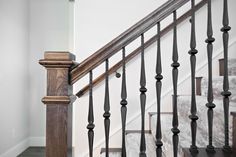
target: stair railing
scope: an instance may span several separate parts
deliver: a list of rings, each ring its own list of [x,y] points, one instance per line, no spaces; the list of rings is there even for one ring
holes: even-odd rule
[[[208,3],[208,29],[207,34],[209,70],[209,87],[208,100],[209,138],[209,143],[207,150],[214,150],[212,143],[213,107],[211,76],[211,67],[212,41],[213,43],[211,20],[211,0],[203,0],[197,5],[195,5],[195,0],[191,0],[191,10],[177,20],[177,10],[190,0],[169,0],[164,4],[113,40],[103,47],[79,64],[75,62],[75,56],[67,52],[46,52],[43,60],[38,62],[47,68],[47,96],[42,99],[46,106],[46,157],[67,157],[72,156],[72,104],[75,99],[73,95],[73,84],[89,73],[89,85],[77,96],[81,96],[86,90],[89,90],[88,123],[89,156],[92,157],[93,153],[94,129],[95,129],[93,107],[93,89],[95,84],[105,78],[104,116],[105,144],[105,156],[109,157],[109,145],[110,119],[109,76],[116,69],[122,67],[121,105],[122,133],[122,151],[121,156],[126,157],[125,132],[127,107],[126,74],[126,63],[136,55],[141,53],[140,97],[141,121],[140,157],[146,157],[145,126],[144,122],[146,101],[146,91],[145,58],[144,52],[146,47],[157,41],[156,80],[157,112],[156,145],[156,157],[162,157],[162,145],[161,118],[160,114],[161,106],[161,90],[163,75],[162,77],[161,54],[160,50],[161,44],[161,36],[173,29],[172,77],[173,81],[173,119],[172,123],[173,141],[173,156],[178,157],[178,145],[179,141],[178,134],[180,131],[178,128],[178,111],[177,98],[178,68],[180,65],[178,61],[177,30],[177,24],[181,22],[191,15],[191,31],[190,46],[191,82],[192,89],[191,114],[189,117],[191,121],[192,144],[190,147],[190,151],[193,155],[198,153],[198,148],[196,144],[197,124],[197,109],[195,93],[195,76],[196,56],[197,52],[196,48],[195,19],[195,12],[206,3]],[[221,94],[224,96],[225,130],[225,143],[224,150],[230,152],[228,124],[229,110],[229,98],[230,94],[228,84],[227,62],[228,52],[228,32],[230,29],[228,19],[228,15],[227,0],[224,0],[223,32],[224,52],[224,90]],[[134,51],[131,55],[126,57],[125,47],[140,36],[141,42],[140,47]],[[122,49],[122,60],[116,65],[109,70],[109,58],[120,51]],[[105,73],[101,75],[98,79],[93,80],[93,70],[104,62],[105,64]],[[157,35],[144,43],[145,32],[157,25]],[[173,13],[173,23],[161,31],[161,21]]]

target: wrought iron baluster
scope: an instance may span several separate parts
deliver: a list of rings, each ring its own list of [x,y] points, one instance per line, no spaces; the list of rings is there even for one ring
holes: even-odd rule
[[[139,156],[142,157],[146,157],[146,149],[145,132],[145,114],[146,98],[146,94],[145,94],[147,90],[145,86],[146,86],[146,82],[145,69],[144,52],[144,34],[142,34],[141,37],[141,67],[140,84],[140,92],[141,92],[140,96],[141,112],[141,135],[140,148],[140,152]]]
[[[93,82],[92,84],[93,79],[93,75],[92,71],[90,71],[89,76],[89,104],[88,119],[88,123],[87,127],[88,131],[88,135],[89,149],[89,156],[92,157],[93,157],[93,150],[94,134],[94,130],[93,130],[95,126],[94,123],[94,118],[93,103]]]
[[[163,146],[162,140],[161,123],[161,92],[162,84],[161,80],[163,79],[162,72],[161,55],[161,48],[160,41],[161,37],[160,30],[160,22],[158,22],[157,25],[157,52],[156,69],[156,78],[155,76],[156,82],[156,87],[157,105],[157,115],[156,138],[156,155],[157,157],[161,157],[162,155],[162,144]]]
[[[104,119],[105,135],[105,149],[106,149],[105,151],[106,157],[109,157],[109,139],[110,123],[110,114],[109,110],[110,112],[110,108],[109,91],[109,76],[108,72],[109,68],[109,61],[110,60],[106,59],[105,64],[106,75],[105,82],[105,92],[104,109],[105,113],[103,115]]]
[[[195,92],[195,76],[196,58],[195,54],[196,55],[198,51],[196,49],[196,43],[195,26],[195,0],[191,0],[191,8],[193,9],[191,17],[191,37],[190,46],[191,50],[189,52],[190,56],[191,72],[191,85],[192,89],[191,94],[191,114],[189,117],[191,120],[191,128],[192,140],[192,144],[190,147],[190,152],[194,154],[194,153],[198,153],[198,149],[196,145],[196,140],[197,126],[197,122],[198,118],[197,113],[196,99]]]
[[[228,31],[232,28],[229,26],[228,9],[228,2],[229,1],[225,0],[223,2],[223,20],[222,22],[223,26],[221,30],[223,33],[223,38],[224,56],[224,68],[223,85],[223,89],[222,96],[224,97],[223,99],[224,109],[225,133],[225,144],[223,148],[223,150],[227,152],[231,152],[232,150],[230,146],[229,145],[229,97],[231,94],[231,92],[229,90],[228,69],[228,44],[229,36]]]
[[[207,147],[206,150],[208,152],[215,152],[214,147],[212,144],[212,139],[213,121],[213,108],[215,108],[215,104],[212,102],[214,101],[212,83],[212,59],[213,45],[212,43],[216,40],[213,38],[212,21],[211,4],[211,0],[208,0],[207,3],[208,12],[207,27],[207,36],[208,38],[206,39],[207,47],[208,65],[208,92],[207,99],[208,103],[206,105],[208,108],[208,138],[209,142]]]
[[[180,131],[178,128],[178,115],[177,98],[177,92],[178,74],[178,68],[180,65],[178,62],[178,55],[177,38],[177,27],[176,20],[177,14],[175,10],[173,13],[174,28],[173,29],[173,51],[172,60],[173,62],[171,66],[173,67],[172,71],[173,87],[173,95],[172,99],[173,109],[173,116],[172,123],[173,129],[172,127],[173,137],[173,153],[174,157],[177,157],[178,155],[178,147],[179,139],[178,135]]]
[[[125,50],[125,46],[122,50],[122,79],[121,96],[121,103],[120,101],[121,107],[121,112],[122,128],[122,152],[121,156],[124,157],[126,157],[126,152],[125,137],[126,123],[127,107],[126,108],[127,104],[128,104],[126,99],[127,99],[126,81],[126,68],[125,53],[126,53]]]

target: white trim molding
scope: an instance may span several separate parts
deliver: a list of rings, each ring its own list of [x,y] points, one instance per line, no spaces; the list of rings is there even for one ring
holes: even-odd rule
[[[15,157],[21,153],[26,149],[29,147],[29,143],[28,138],[24,140],[14,146],[6,151],[6,152],[0,155],[0,157]]]

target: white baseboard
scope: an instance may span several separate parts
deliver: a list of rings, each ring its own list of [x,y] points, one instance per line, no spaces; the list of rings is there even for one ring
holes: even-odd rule
[[[29,140],[29,146],[41,146],[39,147],[44,146],[46,145],[45,140],[46,142],[46,138],[44,137],[30,137]]]
[[[0,157],[15,157],[21,153],[26,149],[29,147],[29,142],[28,138],[24,140],[19,143],[6,151],[6,152],[0,155]]]
[[[2,154],[0,154],[0,157],[15,157],[21,153],[29,147],[32,146],[39,146],[37,147],[45,146],[45,137],[31,137],[27,138],[14,146]]]

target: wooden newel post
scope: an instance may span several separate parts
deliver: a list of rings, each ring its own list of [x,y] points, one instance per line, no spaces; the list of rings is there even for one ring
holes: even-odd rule
[[[46,157],[72,157],[72,104],[75,99],[73,95],[72,85],[69,84],[70,80],[69,75],[70,69],[73,64],[73,60],[75,60],[75,56],[68,52],[45,52],[44,59],[40,60],[39,63],[44,66],[47,70],[47,95],[42,100],[43,103],[46,104]]]

